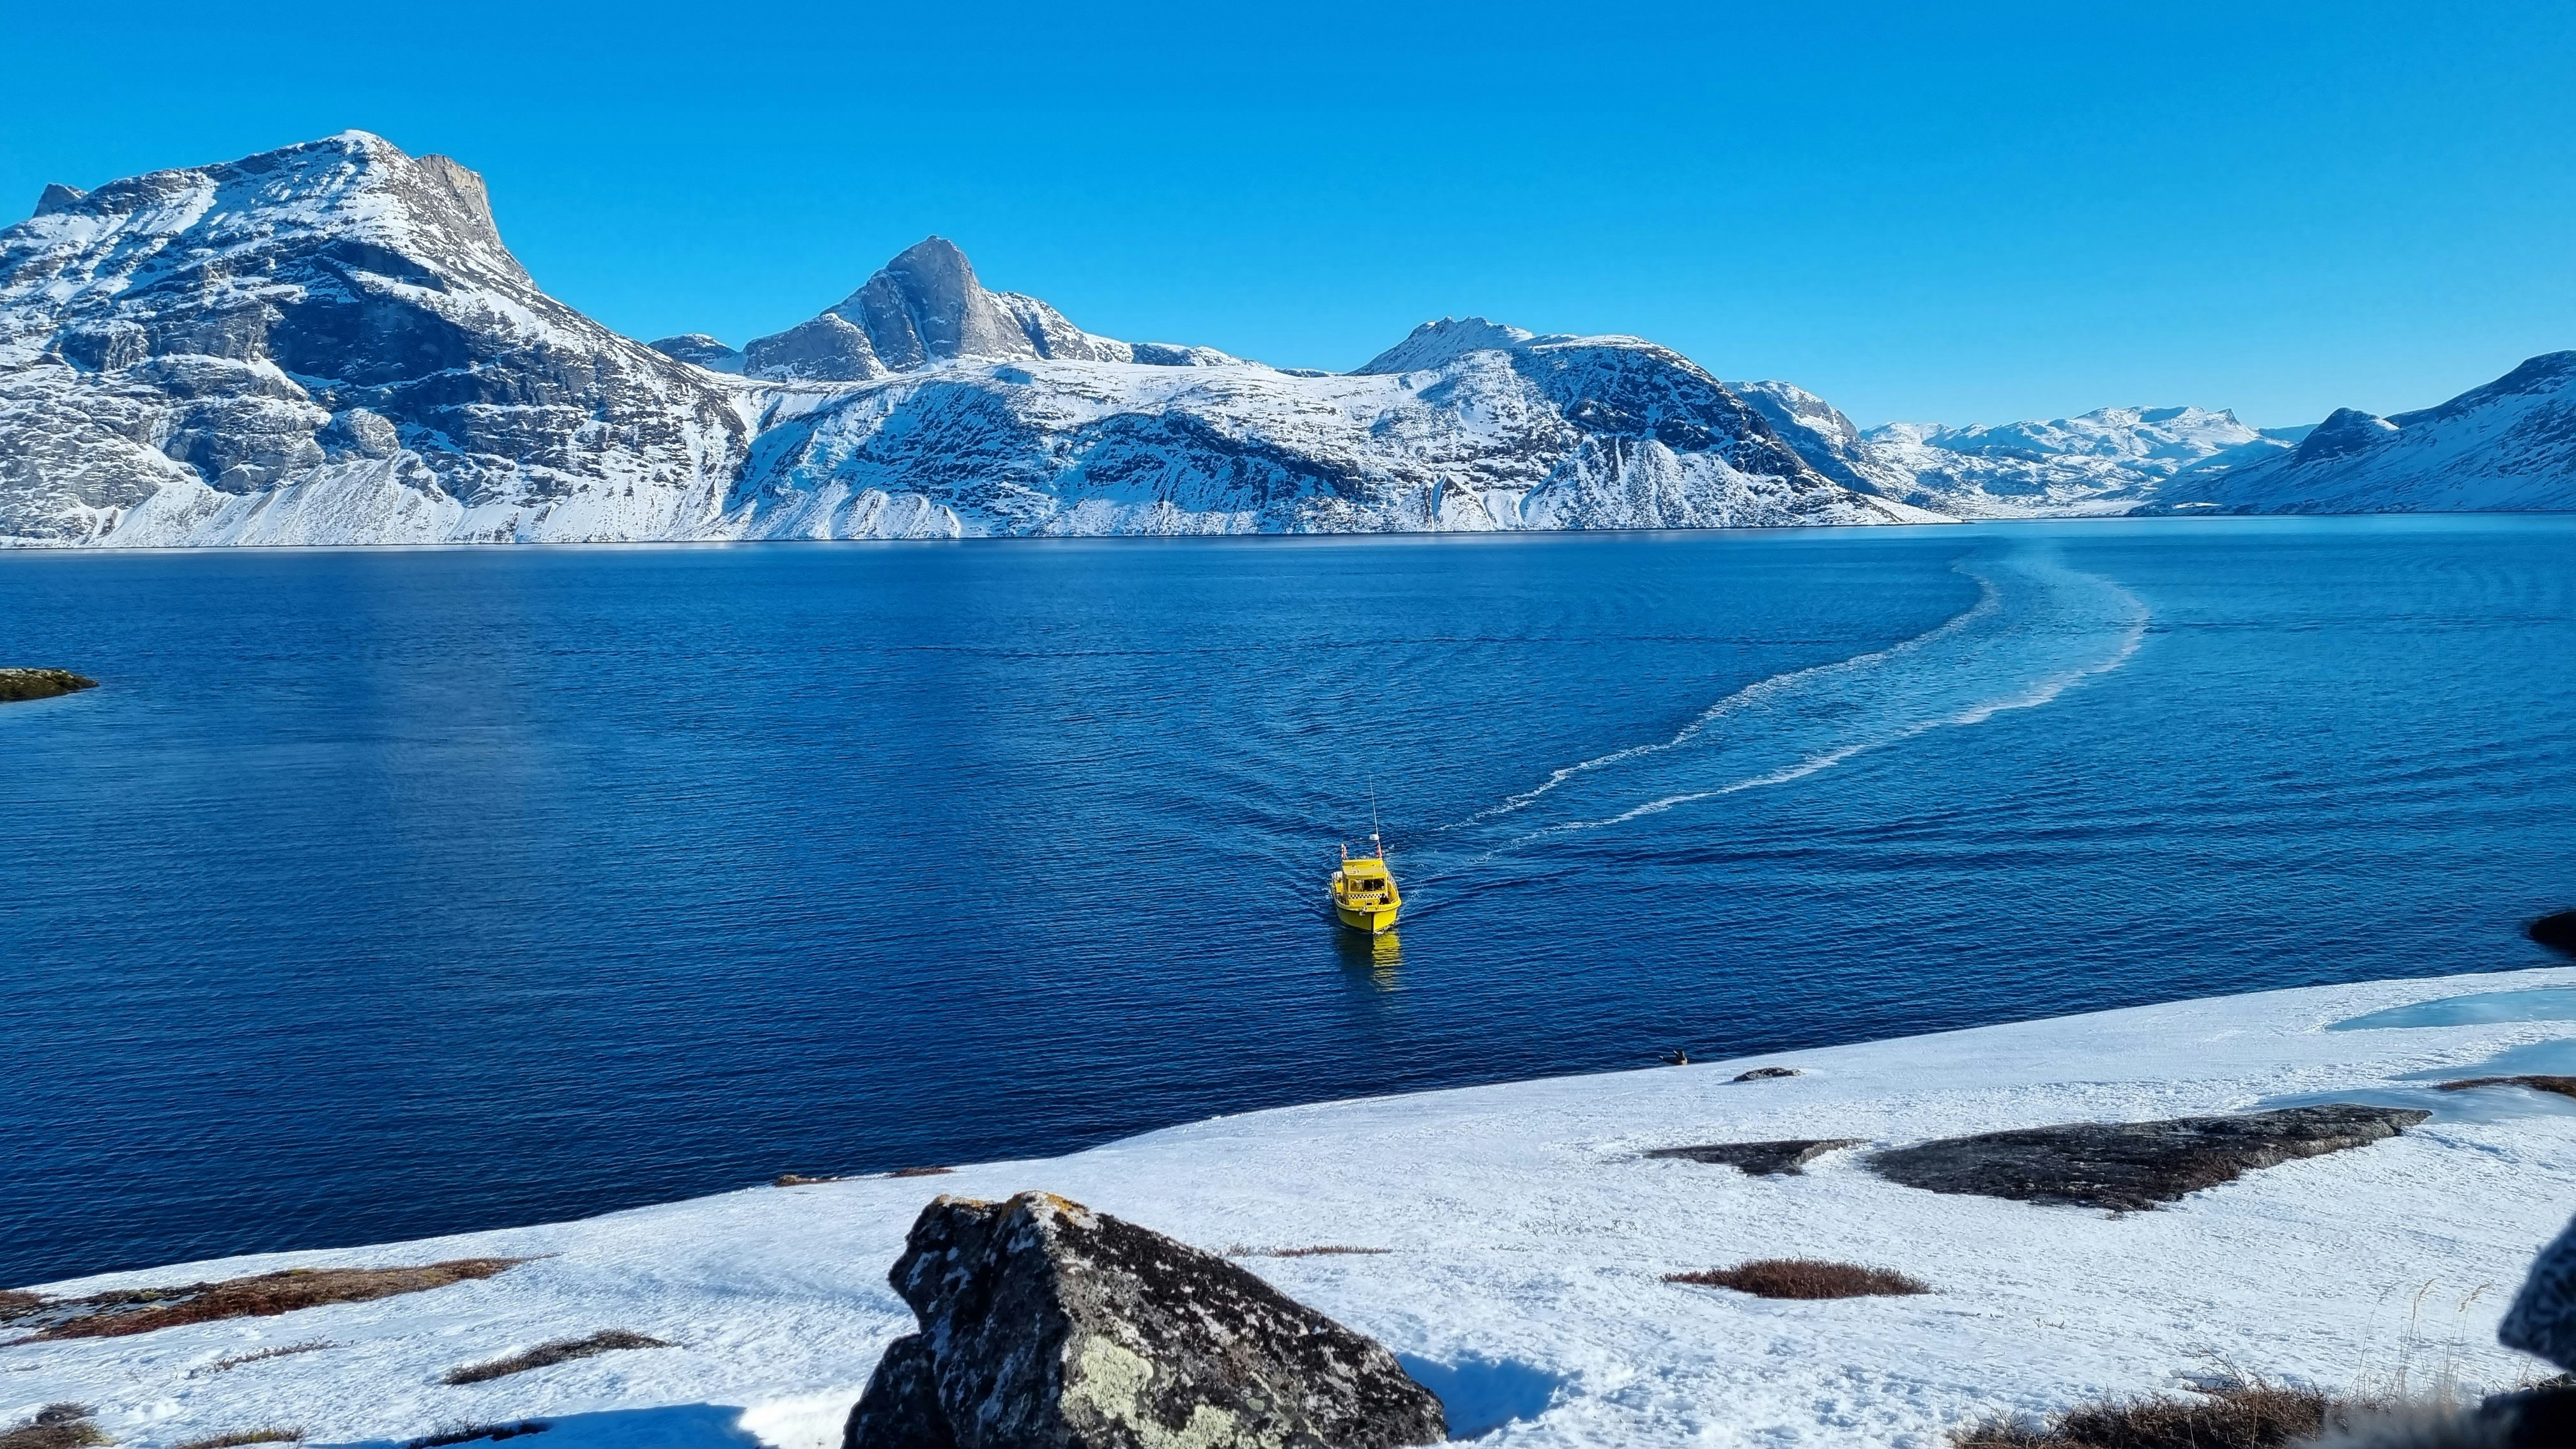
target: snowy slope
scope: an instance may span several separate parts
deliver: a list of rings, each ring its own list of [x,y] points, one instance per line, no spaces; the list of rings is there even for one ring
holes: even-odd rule
[[[1099,361],[950,362],[845,388],[776,393],[725,529],[735,537],[845,537],[1038,533],[1170,533],[1701,527],[1942,520],[1897,503],[1854,493],[1814,473],[1749,409],[1686,358],[1634,338],[1543,337],[1474,322],[1476,345],[1395,351],[1353,375],[1291,373],[1234,361],[1174,367]],[[1415,339],[1458,324],[1430,323]]]
[[[2159,502],[2169,510],[2205,507],[2223,511],[2343,513],[2437,511],[2567,510],[2576,507],[2576,350],[2534,357],[2500,379],[2428,409],[2381,418],[2351,408],[2339,411],[2285,455],[2218,476],[2190,476],[2178,481]]]
[[[545,1446],[829,1446],[883,1346],[912,1323],[883,1280],[914,1213],[933,1194],[1050,1189],[1214,1250],[1344,1245],[1388,1250],[1374,1255],[1240,1259],[1283,1289],[1389,1344],[1449,1403],[1454,1428],[1516,1446],[1939,1445],[1943,1428],[1994,1409],[2042,1410],[2094,1394],[2171,1388],[2219,1363],[2339,1389],[2452,1373],[2471,1385],[2511,1384],[2539,1367],[2492,1344],[2508,1289],[2576,1201],[2576,1104],[2512,1088],[2439,1094],[2421,1080],[2503,1069],[2567,1072],[2576,1023],[2529,1009],[2457,1012],[2475,1024],[2326,1029],[2356,1016],[2433,998],[2518,991],[2576,999],[2576,969],[2272,992],[1778,1056],[1805,1076],[1737,1084],[1738,1061],[1319,1105],[1210,1120],[1055,1159],[968,1166],[949,1176],[765,1188],[566,1223],[389,1246],[184,1265],[52,1286],[60,1292],[175,1283],[295,1266],[397,1264],[468,1255],[548,1255],[494,1279],[388,1300],[107,1339],[0,1347],[0,1415],[71,1399],[99,1407],[103,1429],[138,1449],[264,1424],[302,1424],[318,1445],[385,1444],[447,1422],[552,1417]],[[2071,1120],[2147,1118],[2354,1096],[2431,1107],[2437,1117],[2388,1142],[2257,1172],[2154,1212],[2127,1215],[1917,1192],[1874,1178],[1847,1152],[1786,1178],[1640,1156],[1648,1148],[1716,1141],[1848,1136],[1886,1143]],[[1664,1273],[1799,1253],[1898,1267],[1934,1285],[1926,1297],[1780,1303],[1660,1282]],[[676,1342],[460,1388],[439,1382],[445,1368],[611,1327]],[[330,1348],[216,1371],[218,1357],[319,1339]]]

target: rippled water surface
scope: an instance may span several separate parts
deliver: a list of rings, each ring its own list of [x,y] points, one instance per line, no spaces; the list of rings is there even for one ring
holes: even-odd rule
[[[107,683],[73,699],[1,707],[0,1284],[243,1250],[333,1245],[557,1217],[811,1173],[1039,1154],[1200,1116],[1320,1098],[1643,1065],[1676,1044],[1709,1055],[1812,1045],[2251,988],[2535,964],[2516,924],[2576,894],[2576,523],[2507,519],[2150,522],[1648,536],[0,556],[0,661],[77,667]],[[1337,841],[1366,833],[1372,784],[1410,906],[1401,932],[1372,946],[1333,927],[1320,900]]]

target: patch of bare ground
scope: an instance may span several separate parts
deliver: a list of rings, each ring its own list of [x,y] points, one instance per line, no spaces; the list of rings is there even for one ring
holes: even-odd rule
[[[772,1180],[771,1186],[783,1188],[807,1185],[815,1185],[843,1181],[845,1177],[834,1175],[809,1175],[790,1172],[781,1174]]]
[[[294,1427],[264,1427],[218,1434],[176,1444],[172,1449],[240,1449],[244,1446],[287,1443],[301,1443],[305,1437],[305,1430]]]
[[[431,1434],[406,1441],[402,1449],[442,1449],[447,1446],[485,1440],[504,1440],[546,1432],[551,1426],[543,1420],[527,1420],[516,1423],[482,1424],[459,1424],[439,1429]]]
[[[1803,1167],[1827,1153],[1863,1144],[1860,1139],[1796,1139],[1788,1140],[1694,1145],[1650,1150],[1642,1155],[1651,1159],[1682,1159],[1706,1164],[1735,1166],[1748,1175],[1803,1175]]]
[[[1918,1295],[1932,1291],[1927,1284],[1899,1271],[1814,1259],[1756,1259],[1731,1268],[1667,1274],[1664,1282],[1725,1288],[1765,1298],[1812,1300],[1870,1296]]]
[[[1951,1434],[1955,1449],[2268,1449],[2301,1444],[2322,1434],[2365,1429],[2388,1418],[2390,1406],[2382,1401],[2338,1398],[2315,1390],[2274,1386],[2257,1379],[2219,1385],[2190,1395],[2111,1399],[2080,1405],[2046,1420],[2007,1416],[1992,1418]]]
[[[895,1169],[884,1174],[887,1178],[913,1178],[948,1175],[954,1172],[953,1168],[942,1166],[919,1166]]]
[[[2516,1075],[2470,1078],[2438,1084],[2438,1091],[2457,1091],[2490,1086],[2514,1086],[2576,1098],[2576,1077],[2557,1075]]]
[[[615,1351],[673,1347],[667,1342],[624,1330],[604,1330],[584,1337],[553,1340],[512,1356],[480,1364],[463,1366],[448,1371],[443,1380],[450,1385],[472,1384]]]
[[[217,1358],[210,1363],[190,1371],[190,1376],[224,1372],[252,1363],[328,1349],[338,1345],[328,1340],[313,1340]]]
[[[272,1316],[329,1304],[366,1301],[438,1288],[464,1281],[489,1278],[528,1260],[504,1258],[459,1259],[415,1267],[351,1269],[299,1269],[171,1289],[118,1290],[74,1299],[46,1300],[33,1310],[14,1313],[12,1319],[39,1321],[30,1341],[128,1336],[177,1326],[235,1318]]]
[[[76,1403],[56,1403],[42,1407],[29,1421],[0,1432],[0,1449],[83,1449],[112,1442],[91,1420],[89,1408]]]
[[[1357,1255],[1388,1255],[1392,1249],[1341,1245],[1318,1245],[1302,1247],[1264,1248],[1236,1245],[1226,1249],[1226,1257],[1306,1258],[1311,1257]]]

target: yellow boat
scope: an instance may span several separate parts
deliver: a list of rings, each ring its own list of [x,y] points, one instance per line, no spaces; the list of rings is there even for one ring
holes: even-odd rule
[[[1377,936],[1394,928],[1401,909],[1401,898],[1377,835],[1371,834],[1372,854],[1366,857],[1352,858],[1344,846],[1342,864],[1331,877],[1330,890],[1336,915],[1344,926]]]

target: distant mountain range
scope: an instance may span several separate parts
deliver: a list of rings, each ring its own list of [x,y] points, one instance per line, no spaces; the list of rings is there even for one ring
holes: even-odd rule
[[[2144,512],[2576,508],[2576,353],[2551,354],[2439,407],[2383,419],[2345,410],[2312,429],[2259,430],[2202,408],[2115,408],[2040,424],[1857,427],[1824,400],[1780,381],[1724,384],[1681,355],[1637,338],[1538,335],[1475,318],[1432,321],[1350,374],[1272,368],[1205,347],[1120,341],[1084,331],[1038,298],[986,289],[957,247],[932,237],[808,322],[733,348],[702,334],[636,343],[545,295],[502,243],[480,178],[455,163],[352,132],[223,165],[152,173],[84,192],[49,186],[31,219],[0,233],[0,541],[44,545],[203,545],[1768,526]]]

